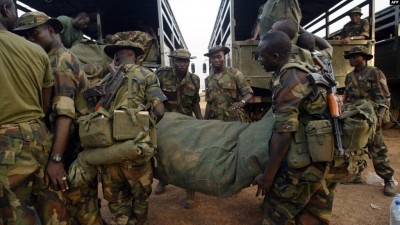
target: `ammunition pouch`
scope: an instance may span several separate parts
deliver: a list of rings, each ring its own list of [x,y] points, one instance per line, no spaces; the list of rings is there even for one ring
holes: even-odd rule
[[[312,162],[329,162],[333,160],[334,150],[334,141],[332,123],[328,120],[314,120],[309,122],[305,128],[305,134],[306,132],[308,150],[311,157]]]
[[[290,148],[287,155],[286,160],[288,167],[293,169],[297,169],[302,168],[307,166],[311,163],[309,150],[308,152],[307,140],[304,127],[300,122],[298,131],[294,133],[291,141]]]
[[[149,131],[150,127],[150,116],[148,111],[139,111],[135,109],[127,109],[123,110],[115,110],[113,113],[113,137],[116,141],[120,141],[131,140],[135,139],[140,132],[145,131]]]
[[[112,127],[111,125],[112,121],[111,116],[108,112],[101,108],[100,110],[81,117],[78,119],[79,129],[79,133],[81,144],[84,148],[88,148],[107,147],[113,145],[114,141],[112,134]]]

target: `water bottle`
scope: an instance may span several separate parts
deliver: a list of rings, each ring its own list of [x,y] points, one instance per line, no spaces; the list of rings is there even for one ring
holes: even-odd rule
[[[398,193],[394,198],[390,206],[390,225],[400,225],[400,196]]]

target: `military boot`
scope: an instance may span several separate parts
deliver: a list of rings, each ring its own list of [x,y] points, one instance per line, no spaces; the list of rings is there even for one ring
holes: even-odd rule
[[[167,184],[165,182],[161,181],[160,180],[155,190],[155,194],[158,195],[159,195],[165,192],[166,190],[166,186]]]
[[[184,208],[187,209],[191,209],[195,207],[195,201],[194,199],[195,193],[196,192],[192,191],[187,190],[187,193],[186,200],[184,204]]]
[[[387,178],[385,181],[384,179],[384,187],[383,191],[386,196],[395,196],[396,194],[395,185],[393,179],[388,180]]]

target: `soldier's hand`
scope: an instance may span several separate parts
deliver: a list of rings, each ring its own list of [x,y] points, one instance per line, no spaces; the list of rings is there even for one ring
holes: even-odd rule
[[[343,45],[348,44],[351,42],[351,38],[350,37],[346,37],[346,38],[341,40],[341,44]]]
[[[232,106],[228,109],[232,110],[237,109],[242,109],[243,108],[245,104],[242,102],[236,102],[232,103]]]
[[[49,159],[45,172],[45,178],[44,176],[46,186],[47,186],[51,185],[54,190],[60,190],[65,191],[69,189],[68,182],[67,180],[68,176],[64,169],[64,167],[63,163],[57,163],[50,160]]]
[[[334,35],[333,40],[341,40],[341,36],[335,36]]]
[[[259,174],[254,180],[252,184],[253,185],[258,185],[257,191],[256,193],[256,197],[258,197],[261,193],[261,196],[264,196],[269,189],[272,184],[273,179],[271,181],[264,176],[264,174]]]

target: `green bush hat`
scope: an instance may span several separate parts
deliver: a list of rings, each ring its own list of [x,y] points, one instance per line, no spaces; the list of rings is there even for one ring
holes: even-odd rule
[[[20,34],[28,30],[47,23],[48,24],[53,28],[56,33],[60,33],[64,28],[63,25],[58,19],[49,17],[49,16],[44,13],[39,11],[34,11],[36,12],[28,12],[19,17],[17,21],[17,27],[13,30],[17,33]]]
[[[349,13],[349,15],[354,14],[358,14],[363,15],[360,7],[356,7],[352,9]]]
[[[187,60],[194,59],[197,57],[192,57],[190,52],[188,50],[184,49],[176,49],[171,55],[167,55],[170,57],[176,59],[183,59]]]
[[[128,40],[119,40],[121,41],[117,41],[115,44],[109,45],[108,45],[104,48],[104,52],[110,57],[113,58],[115,53],[119,50],[124,49],[131,49],[135,51],[136,57],[141,55],[144,54],[144,50],[143,45],[137,42],[132,42]]]
[[[217,52],[222,51],[223,51],[225,55],[229,53],[230,51],[230,49],[224,46],[215,46],[213,47],[208,49],[208,53],[204,54],[204,56],[210,57],[212,55]]]
[[[343,56],[344,56],[345,59],[350,59],[350,56],[356,54],[360,54],[364,55],[367,61],[373,58],[373,55],[368,53],[368,49],[366,47],[362,46],[354,46],[356,47],[352,47],[349,51],[345,51]]]

